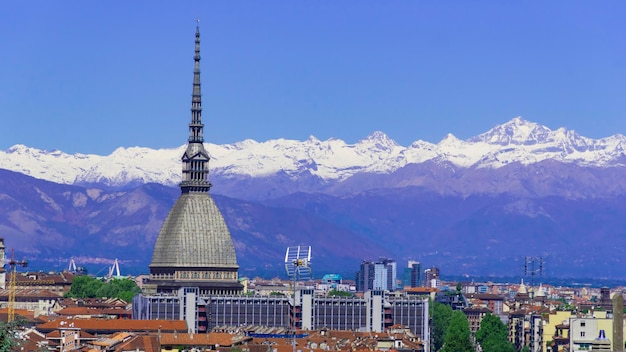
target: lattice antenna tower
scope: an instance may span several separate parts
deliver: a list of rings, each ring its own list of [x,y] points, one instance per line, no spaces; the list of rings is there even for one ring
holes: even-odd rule
[[[296,282],[298,279],[302,280],[307,279],[307,280],[312,278],[311,263],[311,246],[292,246],[287,248],[284,262],[287,275],[292,281],[293,302],[292,305],[295,310],[296,302],[296,292],[295,294]],[[296,332],[295,323],[290,323],[292,330],[292,352],[296,352],[296,342],[295,344]]]
[[[524,276],[526,277],[530,276],[531,280],[531,293],[530,293],[532,305],[532,309],[534,309],[535,289],[535,275],[543,276],[543,270],[544,258],[540,256],[538,257],[531,257],[527,256],[524,260]]]

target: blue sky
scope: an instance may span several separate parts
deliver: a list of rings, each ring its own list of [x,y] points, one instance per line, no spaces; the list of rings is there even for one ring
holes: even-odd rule
[[[353,143],[379,129],[404,146],[419,139],[437,143],[449,132],[460,138],[468,138],[517,116],[555,128],[563,126],[595,139],[626,131],[626,2],[622,1],[335,1],[189,1],[181,2],[141,1],[3,1],[0,11],[0,150],[19,143],[43,149],[108,155],[119,146],[174,147],[185,143],[190,112],[195,18],[201,19],[203,112],[207,142],[230,143],[249,138],[261,141],[274,138],[305,139],[313,135],[323,140],[333,137]]]

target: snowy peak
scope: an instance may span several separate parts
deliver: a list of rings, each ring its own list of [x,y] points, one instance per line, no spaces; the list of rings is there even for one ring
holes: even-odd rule
[[[545,126],[525,120],[520,117],[516,117],[504,124],[496,126],[490,130],[473,138],[468,140],[472,142],[482,142],[491,144],[504,145],[514,144],[515,145],[530,145],[545,142],[553,132]]]
[[[369,147],[375,149],[379,151],[391,151],[396,148],[401,146],[390,138],[384,133],[380,131],[375,131],[364,139],[361,140],[356,144]]]
[[[462,143],[464,142],[462,141],[452,134],[450,133],[448,133],[439,143],[439,145],[458,145]]]
[[[626,162],[626,137],[618,135],[600,139],[592,139],[578,135],[575,131],[562,128],[553,131],[542,125],[517,117],[473,138],[461,140],[450,134],[436,144],[419,140],[406,147],[399,145],[379,130],[354,144],[349,144],[337,138],[321,141],[313,136],[304,141],[277,139],[259,142],[250,139],[235,143],[222,145],[206,144],[205,148],[211,156],[211,174],[227,178],[240,177],[249,178],[287,175],[295,179],[303,175],[326,182],[333,180],[343,181],[358,174],[367,173],[388,174],[410,164],[418,164],[430,161],[447,162],[462,168],[498,168],[515,162],[527,166],[547,159],[589,167],[603,167],[624,166]],[[102,183],[115,187],[139,183],[154,182],[173,186],[180,182],[181,172],[181,158],[186,146],[158,150],[139,147],[119,148],[107,156],[84,154],[71,155],[58,151],[47,151],[16,145],[5,151],[0,151],[0,168],[18,172],[42,179],[65,184],[83,184]]]

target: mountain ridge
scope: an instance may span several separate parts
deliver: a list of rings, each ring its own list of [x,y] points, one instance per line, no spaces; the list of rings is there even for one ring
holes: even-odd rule
[[[315,193],[297,192],[263,201],[250,201],[217,195],[213,196],[231,232],[242,276],[266,276],[283,275],[282,263],[285,247],[292,245],[311,245],[314,249],[315,273],[337,272],[350,279],[362,259],[374,260],[382,256],[396,259],[400,268],[410,259],[420,260],[425,267],[436,265],[447,275],[490,276],[508,276],[520,274],[523,266],[520,257],[541,255],[545,258],[546,277],[595,277],[624,278],[623,259],[626,242],[626,194],[607,198],[564,198],[559,196],[525,197],[510,194],[444,195],[421,187],[408,186],[401,188],[381,188],[338,196]],[[147,273],[155,240],[163,220],[180,193],[178,189],[157,184],[145,184],[122,192],[53,183],[10,171],[0,170],[0,210],[5,216],[0,218],[0,231],[8,248],[15,248],[18,258],[26,257],[35,269],[63,268],[72,256],[96,275],[98,268],[119,259],[127,273]]]
[[[436,265],[450,275],[514,275],[520,272],[519,258],[530,255],[545,255],[548,269],[559,276],[623,278],[622,259],[626,245],[626,158],[623,135],[593,140],[564,129],[551,130],[546,127],[517,118],[464,142],[450,134],[437,144],[418,141],[404,148],[379,131],[352,145],[334,138],[324,142],[312,137],[303,142],[280,139],[261,143],[250,140],[214,147],[210,170],[211,192],[231,231],[243,275],[276,275],[282,273],[281,264],[285,246],[306,244],[315,247],[315,268],[323,272],[338,272],[351,276],[362,259],[375,260],[380,256],[392,256],[401,266],[406,259],[419,259],[425,266]],[[118,148],[111,157],[65,154],[59,151],[42,152],[21,145],[0,153],[0,214],[0,233],[9,245],[33,262],[47,265],[74,257],[97,266],[119,259],[127,266],[136,266],[136,272],[146,272],[158,230],[180,192],[175,186],[180,176],[182,149]],[[36,178],[21,172],[5,170],[8,166],[40,176]],[[42,180],[46,177],[62,179],[71,184]],[[338,176],[324,177],[334,171]]]
[[[515,162],[528,165],[550,159],[587,167],[623,167],[626,163],[626,137],[620,134],[598,139],[592,139],[578,135],[575,131],[562,128],[551,130],[545,126],[517,117],[501,125],[497,125],[488,131],[466,140],[461,140],[449,134],[436,144],[419,140],[406,147],[401,146],[378,130],[353,145],[338,139],[319,140],[312,136],[304,141],[277,139],[260,142],[249,139],[231,144],[219,145],[207,143],[206,147],[212,158],[210,165],[211,175],[218,178],[251,177],[256,178],[273,177],[282,173],[285,178],[297,178],[308,173],[309,177],[316,178],[320,184],[331,182],[342,182],[360,173],[377,174],[390,174],[408,165],[429,162],[448,162],[458,168],[483,168],[496,169]],[[67,154],[57,150],[51,152],[19,145],[0,152],[0,167],[58,183],[87,185],[96,184],[116,188],[152,182],[172,186],[177,185],[180,180],[180,159],[185,147],[155,149],[139,147],[118,148],[108,156],[89,154]]]

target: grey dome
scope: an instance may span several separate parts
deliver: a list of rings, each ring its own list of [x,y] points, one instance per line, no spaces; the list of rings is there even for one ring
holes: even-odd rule
[[[208,193],[191,193],[182,193],[169,213],[160,231],[154,248],[151,267],[208,268],[238,268],[233,242],[223,217],[215,203]]]

